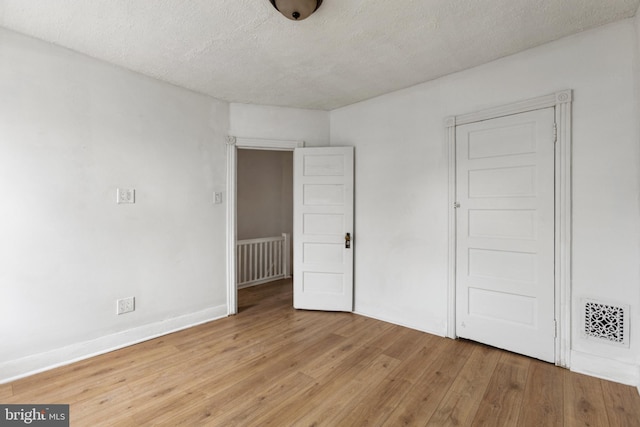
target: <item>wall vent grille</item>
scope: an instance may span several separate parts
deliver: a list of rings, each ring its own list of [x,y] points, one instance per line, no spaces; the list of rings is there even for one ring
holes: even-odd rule
[[[606,342],[619,345],[628,346],[628,333],[629,329],[628,322],[628,306],[620,305],[614,305],[592,300],[584,300],[584,333],[586,338],[595,339]]]

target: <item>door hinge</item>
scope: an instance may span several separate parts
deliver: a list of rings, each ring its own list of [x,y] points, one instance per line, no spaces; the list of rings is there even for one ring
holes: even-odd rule
[[[557,125],[555,122],[553,125],[553,143],[555,144],[557,141]]]
[[[460,203],[458,202],[454,202],[453,207],[455,209],[460,208]]]
[[[557,338],[558,334],[558,327],[557,322],[558,321],[554,320],[554,338]]]

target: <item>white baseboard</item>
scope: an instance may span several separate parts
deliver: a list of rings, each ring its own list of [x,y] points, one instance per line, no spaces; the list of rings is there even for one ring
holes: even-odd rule
[[[227,305],[221,305],[185,315],[145,325],[92,340],[78,343],[72,345],[10,361],[0,364],[0,384],[6,383],[41,372],[112,351],[204,323],[222,318],[227,316]]]
[[[631,363],[623,362],[612,359],[580,352],[571,351],[571,371],[580,373],[620,383],[638,387],[640,393],[640,366]]]

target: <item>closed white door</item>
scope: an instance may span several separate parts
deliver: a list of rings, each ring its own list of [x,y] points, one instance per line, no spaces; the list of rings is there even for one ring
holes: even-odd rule
[[[294,150],[294,308],[333,311],[353,311],[353,168],[354,162],[353,147],[322,147],[320,148],[299,148]]]
[[[456,127],[456,197],[458,204],[456,219],[456,328],[458,336],[550,362],[555,360],[554,221],[554,108],[548,108]]]

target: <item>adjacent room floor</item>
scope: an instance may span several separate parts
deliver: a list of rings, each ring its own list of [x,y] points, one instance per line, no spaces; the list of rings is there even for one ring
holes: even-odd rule
[[[640,397],[636,388],[581,375],[532,359],[463,340],[455,341],[353,314],[300,311],[292,309],[292,285],[289,279],[239,291],[239,314],[0,386],[0,403],[70,403],[71,426],[144,426],[148,425],[225,426],[356,426],[443,425],[564,426],[634,426],[640,419]]]

